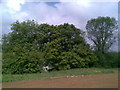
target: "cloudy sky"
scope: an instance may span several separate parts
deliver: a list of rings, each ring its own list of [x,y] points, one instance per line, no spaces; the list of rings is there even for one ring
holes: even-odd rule
[[[118,21],[118,2],[119,0],[82,0],[53,0],[55,1],[51,0],[37,0],[33,2],[32,0],[2,0],[0,3],[0,15],[2,15],[1,18],[2,27],[1,26],[2,30],[1,36],[2,34],[6,34],[11,31],[10,30],[11,24],[15,22],[17,20],[22,21],[30,19],[30,20],[34,19],[35,20],[40,24],[42,23],[46,23],[50,24],[57,25],[65,23],[70,23],[75,25],[76,27],[81,29],[85,31],[85,26],[88,20],[89,20],[92,18],[96,18],[99,16],[104,16],[115,17]],[[116,45],[114,45],[114,50],[117,49]]]

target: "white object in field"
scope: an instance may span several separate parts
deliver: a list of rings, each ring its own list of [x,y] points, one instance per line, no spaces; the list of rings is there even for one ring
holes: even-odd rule
[[[44,66],[43,69],[44,71],[49,72],[47,71],[51,68],[48,66]]]

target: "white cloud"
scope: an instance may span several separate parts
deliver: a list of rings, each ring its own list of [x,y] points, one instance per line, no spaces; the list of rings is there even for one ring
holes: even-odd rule
[[[9,32],[10,32],[11,24],[17,20],[18,18],[22,20],[27,16],[27,13],[26,12],[22,12],[21,9],[22,5],[25,3],[24,0],[6,0],[2,2],[1,5],[0,12],[1,10],[0,14],[2,15],[2,33],[5,34]]]
[[[14,16],[14,17],[17,21],[19,18],[19,21],[23,21],[26,20],[29,15],[25,12],[20,12],[18,16],[17,12]]]
[[[52,4],[50,5],[44,2],[35,2],[37,3],[29,2],[25,3],[25,0],[7,0],[8,2],[2,4],[4,5],[2,9],[3,21],[3,29],[6,30],[2,32],[5,33],[7,33],[9,29],[7,28],[11,26],[9,25],[17,20],[21,21],[29,19],[33,19],[37,21],[39,23],[45,23],[52,24],[56,25],[65,23],[69,23],[73,24],[77,27],[83,30],[85,30],[85,26],[88,20],[89,20],[92,18],[96,18],[99,16],[106,16],[115,17],[117,20],[118,14],[117,12],[118,10],[117,2],[112,2],[112,0],[109,0],[113,3],[107,2],[89,2],[92,0],[78,0],[68,1],[60,0],[60,3]]]
[[[7,4],[8,8],[9,8],[15,11],[20,11],[21,7],[21,5],[25,3],[25,1],[23,0],[7,0]]]
[[[31,2],[29,2],[28,6],[26,8],[22,8],[22,11],[21,8],[23,4],[27,5],[24,0],[18,1],[19,0],[14,0],[10,2],[10,0],[8,0],[7,5],[7,9],[6,11],[10,13],[13,19],[14,16],[14,18],[19,20],[34,19],[40,23],[44,23],[55,24],[61,24],[66,22],[75,24],[78,27],[82,29],[85,29],[85,25],[88,19],[95,18],[99,16],[105,16],[118,17],[117,14],[117,6],[114,6],[118,4],[106,3],[98,2],[100,3],[94,2],[96,3],[90,2],[92,0],[74,0],[70,2],[64,2],[63,0],[59,0],[62,2],[60,3],[58,3],[53,6],[54,5],[49,5],[45,3],[44,2],[40,3],[39,2],[35,4]]]
[[[28,12],[31,17],[31,18],[36,20],[40,23],[45,23],[57,25],[60,24],[66,23],[66,22],[74,24],[75,26],[83,30],[85,30],[85,26],[88,20],[90,20],[92,18],[97,18],[99,16],[106,16],[115,17],[117,19],[118,16],[117,11],[118,11],[117,7],[117,3],[95,2],[87,2],[86,0],[87,4],[84,2],[80,3],[82,2],[64,2],[58,3],[53,6],[48,5],[45,3],[40,3],[36,5],[34,4],[33,6],[32,4],[27,7],[32,7],[28,9],[27,10],[27,14]],[[114,49],[118,50],[117,49],[116,44],[112,47],[116,47]],[[32,8],[33,7],[35,8]]]
[[[70,1],[66,0],[60,0],[61,2],[65,2],[76,3],[74,4],[79,5],[83,7],[89,7],[92,0],[68,0]]]

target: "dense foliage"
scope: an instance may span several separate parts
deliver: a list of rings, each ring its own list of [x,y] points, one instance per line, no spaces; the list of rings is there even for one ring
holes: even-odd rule
[[[89,45],[87,44],[82,36],[82,32],[81,30],[76,28],[74,25],[66,23],[62,25],[55,26],[46,24],[39,24],[33,20],[31,21],[30,20],[21,22],[18,21],[13,24],[12,25],[12,29],[11,27],[12,32],[8,34],[3,36],[3,48],[2,46],[3,52],[3,73],[10,73],[14,74],[19,73],[32,73],[41,72],[42,68],[43,65],[47,65],[49,64],[53,66],[55,70],[64,70],[73,68],[77,68],[92,67],[97,60],[97,58],[94,54],[89,48]]]
[[[98,62],[97,60],[96,64],[93,64],[97,67],[108,68],[116,68],[120,67],[120,61],[118,55],[119,57],[118,52],[108,52],[103,54],[97,51],[96,50],[95,54],[98,58]]]
[[[104,53],[108,51],[111,46],[115,41],[116,37],[115,34],[114,34],[117,29],[118,25],[117,27],[117,22],[115,18],[105,17],[97,17],[99,18],[89,20],[87,23],[86,27],[88,34],[89,39],[92,41],[93,41],[94,45],[94,49],[98,51],[99,52]]]
[[[105,17],[97,17],[99,18],[92,19],[87,22],[86,26],[88,37],[93,43],[94,44],[93,47],[94,51],[95,49],[95,53],[98,58],[98,60],[95,65],[95,66],[100,67],[119,67],[120,62],[118,62],[118,53],[116,52],[108,52],[108,51],[112,45],[116,40],[116,38],[117,38],[115,34],[118,28],[118,23],[116,19],[115,18]]]

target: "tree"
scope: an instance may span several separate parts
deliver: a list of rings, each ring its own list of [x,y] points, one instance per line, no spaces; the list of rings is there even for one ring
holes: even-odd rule
[[[37,46],[36,39],[38,39],[38,41],[39,41],[38,37],[39,38],[41,37],[37,36],[38,30],[38,25],[35,21],[31,21],[30,20],[22,22],[16,21],[16,22],[12,24],[12,28],[10,29],[13,31],[8,34],[3,36],[3,43],[2,47],[3,51],[3,73],[17,74],[28,73],[32,73],[41,72],[42,66],[41,66],[44,60],[43,55],[44,54],[40,51],[39,50]]]
[[[12,74],[21,73],[32,73],[41,72],[42,66],[48,65],[52,65],[53,66],[55,70],[62,70],[74,68],[78,68],[89,67],[93,66],[94,62],[96,62],[97,58],[89,48],[89,46],[81,35],[82,34],[80,29],[77,29],[74,25],[66,23],[62,25],[55,26],[47,24],[37,24],[33,19],[32,21],[28,20],[29,21],[24,21],[20,23],[19,21],[16,22],[12,24],[12,29],[11,27],[12,32],[8,34],[3,36],[3,73],[14,73]]]
[[[99,18],[89,20],[87,23],[86,27],[88,36],[89,39],[93,41],[95,47],[94,49],[98,51],[103,53],[107,51],[108,51],[111,46],[115,41],[116,37],[114,35],[115,30],[117,30],[117,20],[116,22],[115,18],[105,17],[97,17]]]
[[[60,25],[55,27],[54,29],[50,30],[51,31],[50,35],[46,36],[49,39],[46,39],[50,41],[46,42],[44,51],[45,55],[45,59],[47,63],[49,63],[54,67],[55,67],[56,70],[61,70],[65,69],[78,68],[89,67],[93,66],[94,62],[98,60],[97,59],[95,55],[93,53],[89,48],[89,46],[85,41],[83,37],[80,35],[82,35],[81,30],[76,28],[75,26],[71,24],[66,23],[62,25]]]

